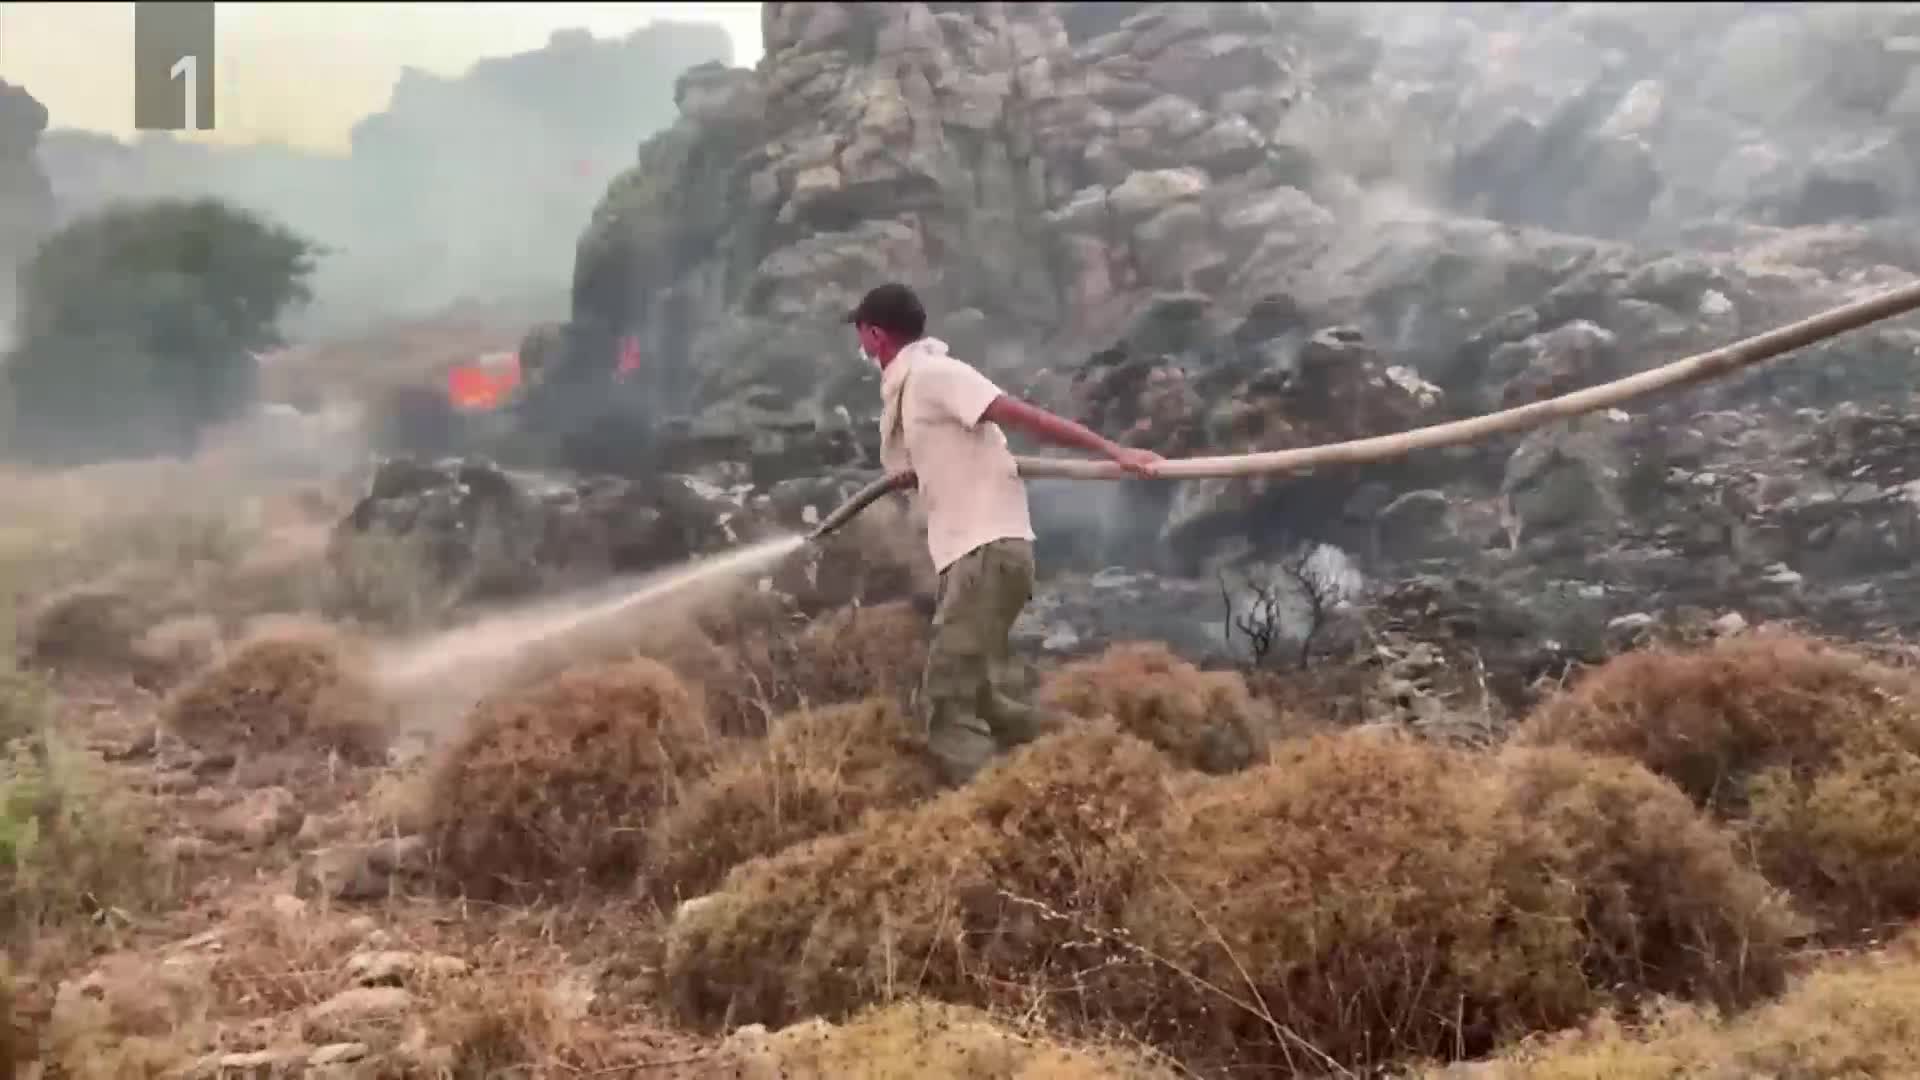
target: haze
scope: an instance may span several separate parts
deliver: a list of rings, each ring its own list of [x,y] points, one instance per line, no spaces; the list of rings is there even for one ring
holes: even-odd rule
[[[194,141],[217,143],[281,142],[307,150],[345,153],[353,123],[384,108],[403,66],[456,77],[479,59],[540,48],[554,30],[579,27],[602,37],[617,37],[657,21],[705,22],[722,26],[732,39],[735,63],[752,66],[761,54],[759,3],[385,3],[377,5],[334,3],[218,3],[218,130],[193,136]],[[132,133],[132,4],[31,3],[0,4],[0,75],[27,87],[50,110],[52,128],[80,128],[126,137]]]

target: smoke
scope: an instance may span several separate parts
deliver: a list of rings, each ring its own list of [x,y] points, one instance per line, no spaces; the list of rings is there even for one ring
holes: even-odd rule
[[[315,301],[286,324],[297,337],[351,330],[372,319],[419,316],[471,298],[518,308],[532,322],[566,315],[576,241],[609,184],[635,161],[639,142],[675,119],[674,82],[687,67],[710,61],[731,62],[732,42],[716,25],[655,23],[620,40],[596,39],[583,31],[557,33],[543,49],[482,61],[456,79],[405,68],[385,109],[354,126],[350,154],[328,154],[269,144],[213,145],[148,134],[127,144],[97,133],[57,130],[44,137],[39,153],[65,221],[119,200],[206,194],[268,215],[320,243],[326,251],[313,277]]]

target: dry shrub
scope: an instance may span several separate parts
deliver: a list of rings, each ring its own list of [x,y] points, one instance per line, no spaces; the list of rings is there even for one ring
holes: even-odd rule
[[[617,1075],[624,1071],[617,1041],[603,1027],[563,1006],[551,986],[543,984],[536,972],[517,971],[464,980],[452,988],[424,1019],[424,1032],[430,1048],[415,1062],[424,1075],[459,1077],[496,1077],[546,1074],[557,1066],[565,1074]]]
[[[60,984],[42,1040],[48,1074],[83,1080],[118,1080],[125,1077],[155,1077],[180,1074],[192,1062],[200,1029],[212,1002],[204,965],[197,963],[151,963],[128,953],[107,956],[87,975]]]
[[[1025,1038],[977,1009],[920,1001],[910,1001],[864,1010],[839,1027],[815,1020],[770,1033],[749,1028],[730,1039],[724,1051],[734,1059],[727,1062],[739,1080],[917,1080],[934,1077],[955,1080],[1168,1080],[1177,1073],[1144,1055],[1107,1048],[1069,1046],[1045,1037]]]
[[[349,640],[325,625],[282,620],[259,629],[227,658],[180,689],[165,706],[163,721],[170,731],[201,749],[261,752],[309,746],[331,749],[352,761],[377,762],[384,753],[390,725],[388,715],[366,679],[364,658]]]
[[[734,868],[718,891],[684,908],[669,934],[666,974],[677,1011],[692,1023],[714,1027],[733,1022],[785,1023],[810,1014],[839,1019],[866,1005],[919,994],[965,1004],[1057,991],[1068,1000],[1078,972],[1106,950],[1075,924],[1111,925],[1141,871],[1132,838],[1158,821],[1169,805],[1169,763],[1149,745],[1102,724],[1044,737],[993,764],[969,785],[913,809],[875,813],[849,833],[822,838]],[[1062,914],[1052,919],[1038,905]]]
[[[1578,1032],[1533,1041],[1476,1067],[1474,1075],[1485,1080],[1713,1080],[1723,1077],[1890,1078],[1920,1075],[1920,976],[1920,935],[1910,932],[1884,951],[1830,959],[1814,968],[1777,1001],[1727,1019],[1712,1009],[1675,1005],[1636,1029],[1605,1015]],[[1435,1068],[1425,1075],[1436,1080],[1451,1074]]]
[[[22,643],[28,656],[35,662],[58,667],[78,666],[124,668],[134,663],[134,641],[148,624],[153,613],[122,589],[101,583],[65,589],[41,602],[29,615]]]
[[[867,607],[849,607],[823,615],[806,626],[797,639],[794,678],[802,706],[836,704],[881,694],[904,702],[919,681],[927,656],[928,623],[905,601]]]
[[[1426,1056],[1453,1057],[1484,1052],[1505,1036],[1571,1023],[1609,1001],[1622,978],[1651,980],[1618,988],[1701,992],[1738,1001],[1775,985],[1789,922],[1762,881],[1739,867],[1728,845],[1675,790],[1649,776],[1622,776],[1619,764],[1588,767],[1564,756],[1519,759],[1506,763],[1410,740],[1351,733],[1281,744],[1268,764],[1195,788],[1154,850],[1158,875],[1138,892],[1123,921],[1136,947],[1155,958],[1154,977],[1108,977],[1104,1003],[1192,1065],[1321,1071]]]
[[[469,730],[438,763],[431,781],[431,838],[444,868],[470,894],[483,897],[627,884],[642,864],[645,832],[659,813],[710,767],[716,747],[696,703],[672,672],[652,660],[638,659],[574,670],[540,684],[483,701],[471,718]]]
[[[1516,735],[1523,745],[1557,744],[1635,759],[1676,783],[1707,810],[1739,824],[1765,874],[1802,897],[1834,931],[1849,934],[1920,914],[1920,833],[1909,826],[1920,814],[1920,687],[1909,673],[1796,634],[1760,634],[1729,639],[1694,651],[1650,650],[1615,658],[1541,706]]]
[[[1775,991],[1783,982],[1786,944],[1801,925],[1784,896],[1746,865],[1726,833],[1698,811],[1672,783],[1634,764],[1559,748],[1510,748],[1496,759],[1503,793],[1503,835],[1512,847],[1503,886],[1519,897],[1532,887],[1543,893],[1528,905],[1572,918],[1581,936],[1581,968],[1588,986],[1677,996],[1733,1006]]]
[[[1272,711],[1252,697],[1242,676],[1232,671],[1206,672],[1183,660],[1158,642],[1114,645],[1099,656],[1073,662],[1049,674],[1042,682],[1037,701],[1045,708],[1087,718],[1111,717],[1125,730],[1155,745],[1180,764],[1218,774],[1246,767],[1261,757],[1277,723]]]
[[[844,607],[792,629],[785,613],[766,604],[738,605],[700,620],[707,629],[642,649],[699,686],[718,729],[729,734],[756,735],[767,731],[772,718],[788,711],[860,701],[878,695],[904,702],[911,696],[926,662],[928,623],[907,603]]]
[[[146,685],[171,687],[194,673],[211,665],[220,655],[223,638],[218,622],[209,615],[179,616],[164,620],[148,628],[133,642],[132,651],[145,669],[142,680]]]
[[[641,647],[641,653],[668,665],[700,697],[703,709],[717,733],[730,736],[753,736],[765,733],[777,711],[766,676],[774,666],[761,649],[759,662],[754,662],[752,653],[743,654],[740,645],[730,648],[717,644],[694,627],[662,644]]]
[[[772,854],[800,842],[848,829],[870,810],[907,806],[933,795],[939,788],[937,775],[919,747],[902,709],[884,698],[863,703],[788,714],[776,720],[765,742],[745,746],[706,778],[691,787],[684,798],[662,816],[650,837],[649,875],[665,899],[702,895],[716,885],[728,870],[756,856]]]
[[[1871,936],[1920,914],[1920,764],[1920,753],[1903,747],[1849,749],[1827,770],[1803,781],[1778,768],[1761,774],[1754,780],[1751,813],[1745,828],[1763,868],[1770,878],[1808,900],[1828,925],[1845,934],[1857,931]]]
[[[151,854],[160,819],[148,802],[112,782],[96,760],[71,747],[50,731],[35,738],[23,739],[0,752],[0,933],[31,939],[51,927],[81,925],[156,909],[169,899],[174,880]]]

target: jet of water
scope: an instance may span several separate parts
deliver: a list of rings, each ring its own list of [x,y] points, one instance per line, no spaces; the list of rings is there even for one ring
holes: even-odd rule
[[[715,584],[771,567],[807,543],[806,537],[785,535],[653,573],[616,587],[610,598],[606,589],[596,590],[593,597],[548,601],[527,608],[499,613],[431,636],[389,653],[378,665],[377,678],[385,687],[398,690],[444,680],[472,681],[502,669],[516,655],[537,644],[584,629],[629,612],[642,604],[657,603],[694,586]]]

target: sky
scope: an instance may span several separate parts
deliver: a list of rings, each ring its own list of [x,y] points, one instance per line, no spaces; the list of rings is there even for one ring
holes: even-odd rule
[[[761,55],[759,3],[220,3],[216,4],[216,130],[183,137],[217,143],[278,141],[309,150],[345,153],[353,123],[383,109],[402,66],[418,67],[444,76],[458,75],[480,58],[538,49],[556,29],[582,27],[601,37],[620,36],[656,20],[712,22],[721,25],[733,39],[735,64],[751,67]],[[50,110],[50,126],[96,130],[127,138],[132,130],[133,3],[14,2],[0,2],[0,78],[25,87]]]

